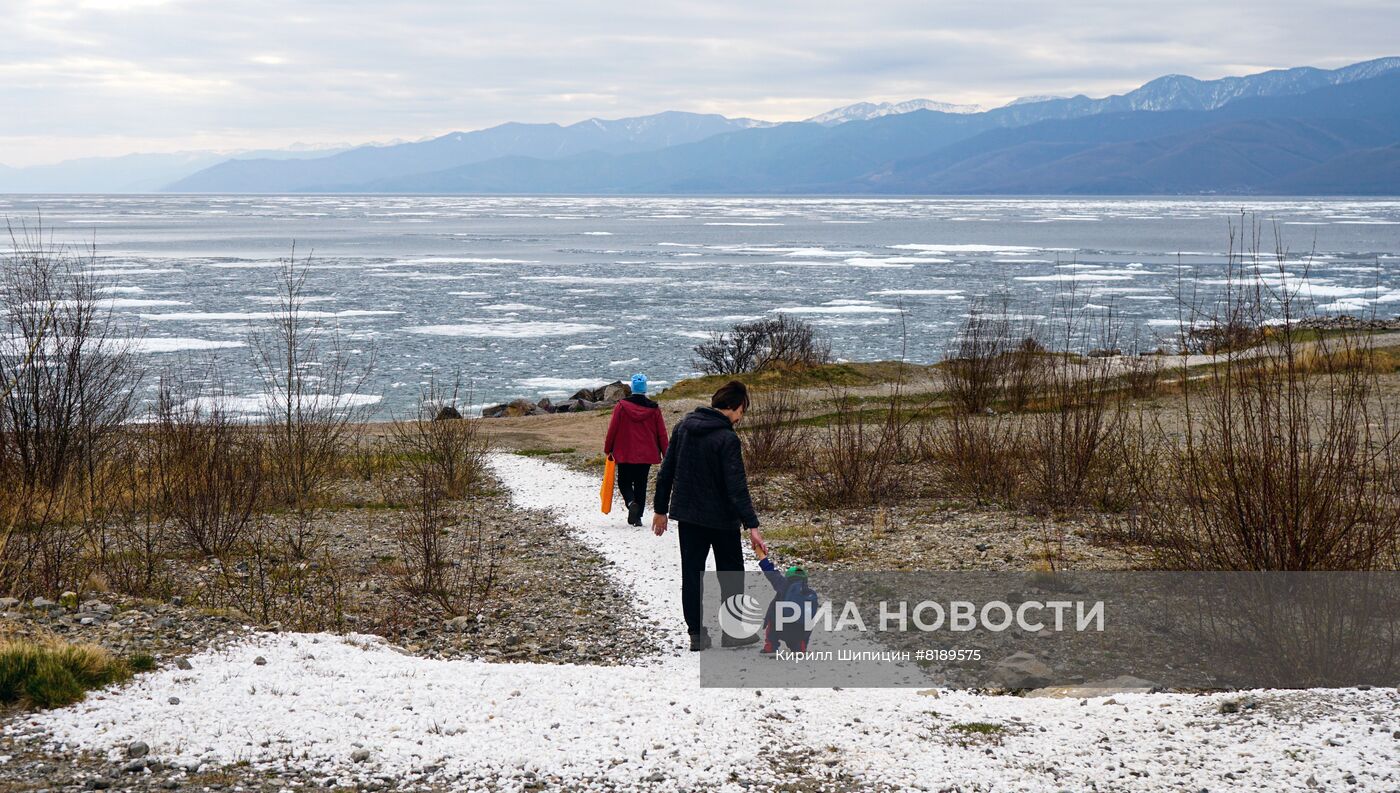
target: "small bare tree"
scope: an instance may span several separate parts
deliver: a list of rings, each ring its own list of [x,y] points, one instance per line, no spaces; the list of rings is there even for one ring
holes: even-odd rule
[[[294,516],[285,538],[296,557],[306,556],[314,542],[313,522],[321,495],[338,472],[354,425],[368,416],[368,405],[362,397],[373,363],[373,356],[358,366],[351,351],[343,347],[337,328],[324,326],[317,314],[306,310],[305,290],[310,258],[298,264],[294,250],[277,271],[278,302],[267,324],[251,333],[255,362],[271,421],[267,429],[269,466],[279,498]]]
[[[43,228],[10,227],[11,249],[0,265],[0,417],[0,489],[7,493],[3,523],[5,568],[14,575],[12,588],[34,588],[50,591],[76,584],[81,576],[75,565],[82,560],[81,544],[89,540],[102,544],[104,494],[100,492],[102,468],[117,442],[119,430],[132,414],[140,371],[132,359],[130,336],[100,296],[100,285],[91,274],[95,251],[80,254],[45,237]]]

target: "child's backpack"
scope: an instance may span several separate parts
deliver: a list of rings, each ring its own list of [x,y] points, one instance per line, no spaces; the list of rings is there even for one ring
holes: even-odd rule
[[[790,569],[786,584],[770,604],[764,625],[765,643],[762,652],[775,653],[780,643],[786,646],[790,651],[806,652],[811,632],[806,616],[815,614],[820,599],[810,586],[804,569],[796,568],[801,574],[796,574]],[[780,603],[792,604],[804,618],[785,622],[781,627],[777,626],[777,610]],[[787,608],[785,613],[793,613],[793,608]]]

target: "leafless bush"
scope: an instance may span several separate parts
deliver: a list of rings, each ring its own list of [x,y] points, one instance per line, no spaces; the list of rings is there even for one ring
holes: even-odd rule
[[[877,506],[898,500],[908,494],[910,483],[899,470],[909,419],[901,410],[902,403],[897,393],[883,406],[870,410],[863,409],[861,402],[848,394],[836,392],[833,396],[834,411],[826,426],[814,429],[807,435],[800,454],[796,484],[798,496],[807,505],[818,508]]]
[[[479,523],[452,510],[447,503],[443,484],[432,470],[420,469],[411,477],[413,507],[406,520],[396,525],[393,537],[405,563],[400,582],[405,592],[429,599],[448,615],[475,614],[490,596],[497,570],[498,543],[493,541]]]
[[[784,314],[775,317],[734,325],[731,330],[713,333],[710,339],[694,347],[697,367],[706,374],[739,374],[775,368],[801,368],[821,365],[830,362],[830,344],[819,335],[811,324]]]
[[[946,397],[959,409],[969,414],[985,412],[1002,397],[1013,358],[1007,354],[1012,351],[1016,335],[1008,301],[1004,300],[994,303],[979,297],[971,303],[969,313],[955,340],[954,348],[938,369]]]
[[[188,546],[208,556],[222,556],[233,550],[250,526],[255,522],[265,492],[264,435],[230,417],[217,396],[206,401],[180,399],[167,379],[163,381],[148,436],[151,449],[150,470],[156,482],[158,501],[150,506],[174,523]]]
[[[789,390],[777,390],[762,393],[754,392],[753,404],[745,419],[745,465],[749,473],[761,477],[771,472],[789,469],[798,463],[802,429],[796,423],[801,411],[796,393]]]
[[[1251,224],[1248,240],[1232,231],[1228,290],[1218,304],[1221,317],[1253,325],[1248,336],[1265,340],[1249,350],[1227,349],[1201,382],[1186,389],[1182,435],[1159,425],[1154,428],[1169,449],[1160,470],[1143,481],[1148,496],[1138,523],[1142,533],[1158,542],[1163,564],[1186,569],[1263,570],[1348,570],[1395,566],[1400,528],[1400,464],[1397,432],[1373,373],[1366,366],[1314,366],[1315,359],[1344,361],[1366,356],[1370,337],[1346,333],[1305,341],[1298,326],[1311,309],[1298,293],[1307,276],[1288,272],[1287,255],[1276,230],[1272,257],[1262,254],[1260,225]]]
[[[218,609],[236,608],[257,622],[298,631],[336,630],[343,628],[346,600],[340,564],[324,547],[308,558],[288,545],[288,531],[275,529],[266,521],[258,521],[251,527],[230,558],[220,565],[218,580],[200,592],[200,600],[206,607]]]
[[[948,417],[935,420],[923,426],[919,439],[922,458],[938,466],[944,486],[951,495],[972,499],[978,503],[1007,503],[1015,493],[1022,464],[1020,457],[1022,421],[1019,417],[974,416],[959,411]]]
[[[432,381],[423,389],[416,414],[412,418],[391,424],[391,445],[416,480],[436,482],[446,499],[459,499],[469,495],[484,474],[489,442],[480,420],[460,418],[437,420],[442,406],[458,404],[461,389],[458,382],[446,390]],[[464,397],[470,403],[470,391]]]
[[[269,467],[281,502],[291,510],[296,519],[286,528],[288,545],[297,556],[306,556],[314,543],[314,515],[326,487],[340,471],[353,425],[366,417],[368,409],[362,395],[373,360],[356,366],[353,353],[342,345],[339,334],[305,310],[305,281],[310,260],[299,264],[292,253],[278,271],[278,303],[269,322],[250,336],[271,422],[267,429]]]
[[[51,242],[42,229],[10,228],[11,249],[0,263],[0,441],[0,558],[0,571],[9,589],[53,592],[81,581],[82,546],[93,528],[91,518],[103,501],[98,474],[111,454],[119,427],[132,415],[135,388],[141,374],[131,358],[129,336],[100,297],[100,284],[90,275],[96,254],[82,254]]]
[[[1043,384],[1045,408],[1030,416],[1023,441],[1025,450],[1025,494],[1031,506],[1039,511],[1059,512],[1083,505],[1091,484],[1097,479],[1114,475],[1105,466],[1123,428],[1123,414],[1116,390],[1113,358],[1101,357],[1082,357],[1083,352],[1094,347],[1114,349],[1119,325],[1111,309],[1102,317],[1093,321],[1072,290],[1057,303],[1052,331],[1047,336],[1052,351],[1047,360]]]
[[[1005,377],[1004,393],[1009,409],[1017,412],[1026,410],[1037,396],[1041,393],[1046,374],[1047,355],[1043,344],[1033,335],[1026,335],[1012,350],[1005,354],[1007,367]]]

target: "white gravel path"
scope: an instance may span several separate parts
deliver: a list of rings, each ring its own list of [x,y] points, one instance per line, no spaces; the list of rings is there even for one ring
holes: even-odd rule
[[[372,637],[265,633],[240,646],[195,657],[192,671],[168,670],[141,676],[135,683],[31,720],[64,743],[118,754],[131,740],[147,741],[153,756],[193,766],[241,761],[296,768],[341,778],[435,773],[466,776],[460,788],[520,789],[537,778],[563,789],[742,790],[742,782],[774,783],[781,757],[798,758],[808,779],[847,775],[832,787],[989,791],[1128,790],[1400,790],[1400,693],[1393,689],[1253,693],[1260,706],[1229,715],[1218,712],[1227,695],[1127,695],[1083,701],[989,697],[957,692],[922,695],[910,690],[700,690],[695,655],[678,652],[628,667],[588,667],[431,660],[405,655]],[[499,454],[491,462],[522,507],[555,507],[561,521],[607,558],[620,585],[633,593],[640,610],[680,643],[673,538],[660,539],[597,513],[597,480],[553,463]],[[972,721],[1000,725],[994,738],[969,736],[955,727]],[[351,757],[361,748],[370,756],[358,764]]]

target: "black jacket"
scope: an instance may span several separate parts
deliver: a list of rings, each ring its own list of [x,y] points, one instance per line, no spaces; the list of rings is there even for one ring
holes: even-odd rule
[[[718,529],[757,528],[759,523],[749,494],[740,441],[729,419],[714,408],[700,407],[689,414],[674,427],[668,449],[658,473],[653,510],[677,520]]]

